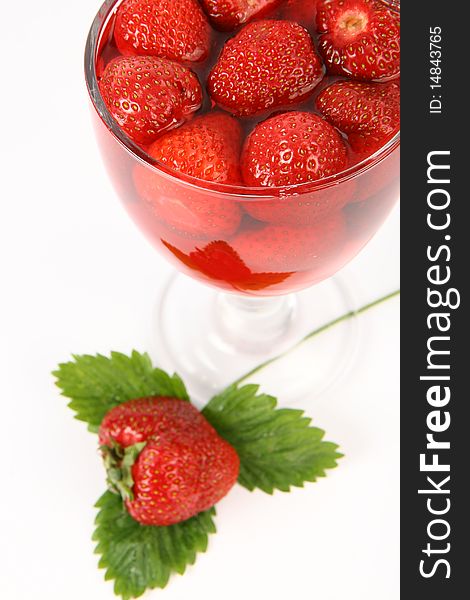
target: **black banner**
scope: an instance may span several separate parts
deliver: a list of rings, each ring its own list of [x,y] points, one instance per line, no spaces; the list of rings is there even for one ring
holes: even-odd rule
[[[466,312],[470,255],[470,233],[468,226],[469,191],[464,187],[465,173],[470,174],[469,151],[466,147],[470,106],[466,78],[467,45],[469,37],[466,3],[429,0],[425,2],[402,1],[401,13],[402,33],[402,156],[401,179],[402,275],[401,472],[401,597],[405,599],[459,599],[467,596],[468,554],[464,547],[469,524],[467,514],[468,509],[467,406],[470,401],[465,382],[468,358],[467,339],[470,329]]]

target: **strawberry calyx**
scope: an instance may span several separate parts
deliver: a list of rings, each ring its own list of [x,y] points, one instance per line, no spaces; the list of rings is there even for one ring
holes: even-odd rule
[[[134,485],[134,480],[132,474],[132,467],[143,449],[146,445],[146,442],[140,442],[125,448],[111,438],[111,446],[101,446],[100,449],[102,453],[103,460],[107,475],[107,482],[109,490],[120,495],[124,501],[132,501],[134,497],[133,489]]]

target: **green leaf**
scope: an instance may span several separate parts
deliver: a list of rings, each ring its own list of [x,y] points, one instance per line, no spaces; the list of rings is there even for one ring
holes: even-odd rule
[[[71,399],[69,406],[76,414],[77,419],[87,422],[91,431],[97,432],[103,418],[108,411],[115,406],[130,399],[154,395],[174,397],[189,400],[186,389],[181,379],[175,373],[172,377],[160,369],[154,368],[148,355],[133,351],[130,357],[118,352],[112,352],[109,358],[99,354],[95,356],[87,355],[73,355],[73,361],[61,364],[53,374],[57,379],[56,383],[63,395]]]
[[[211,400],[203,410],[203,414],[223,438],[227,440],[236,450],[240,458],[240,472],[238,482],[249,490],[257,488],[271,494],[276,489],[287,491],[293,486],[302,487],[305,481],[311,482],[326,475],[325,470],[337,467],[337,461],[342,455],[337,452],[338,445],[323,440],[324,430],[310,426],[311,421],[301,410],[285,409],[277,409],[277,399],[265,394],[258,394],[259,385],[246,385],[239,387],[232,385]]]
[[[142,526],[127,513],[119,496],[107,491],[98,501],[96,506],[99,510],[96,520],[96,528],[92,539],[97,542],[95,552],[100,555],[99,567],[106,569],[105,580],[114,580],[114,592],[125,600],[141,596],[147,589],[164,588],[167,584],[172,573],[183,574],[187,566],[195,563],[197,553],[206,551],[208,544],[208,536],[216,531],[213,519],[215,512],[213,508],[181,523],[166,527]]]

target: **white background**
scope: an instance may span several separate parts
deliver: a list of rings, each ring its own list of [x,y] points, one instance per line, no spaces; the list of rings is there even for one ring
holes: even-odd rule
[[[116,199],[102,167],[91,129],[81,63],[87,30],[98,7],[96,0],[31,2],[2,6],[0,101],[1,116],[0,295],[1,486],[0,501],[0,591],[4,600],[104,600],[113,598],[112,585],[104,582],[91,541],[95,501],[103,491],[104,478],[93,437],[73,417],[55,388],[49,371],[72,354],[148,348],[151,310],[170,269],[134,228]],[[354,367],[314,404],[304,401],[307,411],[347,456],[327,478],[288,494],[276,493],[273,497],[236,487],[218,507],[218,532],[211,540],[209,550],[184,577],[174,577],[167,589],[149,594],[166,600],[264,598],[280,599],[286,597],[329,600],[394,600],[398,599],[399,453],[398,340],[399,302],[394,300],[361,317],[364,335]],[[378,235],[346,269],[354,281],[359,305],[398,287],[398,213],[396,209]]]

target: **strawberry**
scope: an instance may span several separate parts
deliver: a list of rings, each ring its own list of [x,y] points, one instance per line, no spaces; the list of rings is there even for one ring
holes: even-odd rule
[[[100,427],[99,438],[110,485],[123,496],[127,510],[133,518],[143,525],[165,526],[183,521],[211,507],[227,494],[236,481],[239,470],[239,458],[232,446],[222,439],[207,421],[189,402],[174,398],[148,397],[129,401],[119,405],[107,413]]]
[[[231,245],[248,267],[254,271],[269,271],[292,272],[314,269],[324,264],[325,260],[335,253],[343,245],[345,229],[344,217],[341,212],[337,211],[324,220],[309,227],[293,227],[278,225],[268,225],[260,229],[255,229],[242,232],[232,239]]]
[[[202,4],[212,23],[218,30],[232,30],[241,25],[258,16],[258,18],[277,6],[283,0],[202,0]]]
[[[201,106],[202,92],[198,79],[188,68],[164,59],[153,57],[135,57],[116,57],[106,66],[99,84],[101,95],[113,117],[132,140],[141,144],[148,144],[155,140],[159,134],[179,125]]]
[[[115,42],[120,52],[125,55],[149,55],[184,62],[196,62],[204,60],[209,53],[210,41],[210,28],[206,18],[197,0],[124,0],[120,5],[117,11],[114,33]]]
[[[241,125],[232,116],[222,113],[212,113],[195,118],[189,123],[174,131],[165,134],[151,145],[148,151],[150,155],[160,163],[183,174],[203,180],[217,183],[236,184],[240,182],[239,158],[242,139]],[[235,201],[220,194],[188,189],[181,184],[174,184],[165,177],[139,164],[134,171],[134,182],[139,195],[148,203],[157,217],[179,231],[191,237],[219,237],[233,234],[239,226],[241,218],[241,210]]]
[[[334,184],[327,187],[309,192],[298,196],[294,195],[281,196],[275,199],[263,199],[251,201],[243,205],[245,212],[258,221],[279,225],[285,225],[299,227],[308,227],[321,221],[344,206],[355,197],[356,185],[354,180],[343,181],[339,186]]]
[[[242,175],[247,186],[272,186],[281,187],[305,183],[333,175],[345,169],[348,165],[347,150],[345,144],[340,135],[330,124],[319,116],[311,113],[294,111],[273,116],[258,124],[247,138],[242,154]]]
[[[365,80],[376,80],[396,76],[400,69],[400,14],[379,0],[320,0],[317,7],[316,26],[320,34],[319,49],[331,74],[337,74]]]
[[[197,118],[178,129],[162,136],[151,145],[148,152],[155,160],[184,174],[207,181],[229,184],[240,184],[241,178],[239,162],[242,142],[242,131],[240,123],[234,118],[224,113],[210,113]]]
[[[351,146],[355,152],[361,155],[368,155],[372,154],[381,147],[400,129],[400,86],[398,82],[392,82],[385,84],[366,83],[350,81],[342,81],[334,83],[323,90],[316,99],[316,107],[328,121],[347,134]]]
[[[101,424],[100,431],[100,446],[111,446],[113,441],[124,448],[133,445],[146,441],[151,435],[163,434],[171,428],[174,421],[178,422],[179,429],[192,429],[195,425],[207,427],[211,431],[211,426],[197,410],[188,402],[176,399],[164,397],[148,397],[129,401],[119,405],[106,414]]]
[[[244,179],[247,185],[285,186],[312,181],[335,174],[348,166],[347,151],[343,141],[335,129],[320,117],[311,113],[291,112],[272,117],[257,125],[246,141],[242,157]],[[305,194],[281,196],[273,200],[265,198],[244,204],[244,210],[256,220],[280,225],[309,226],[323,219],[345,205],[350,198],[355,186],[354,180],[337,186],[331,185]]]
[[[315,50],[312,39],[307,31],[297,23],[275,20],[261,20],[248,24],[234,37],[228,40],[208,78],[208,89],[213,101],[230,112],[243,116],[251,115],[271,109],[296,103],[308,97],[322,77],[323,73],[321,61]]]

